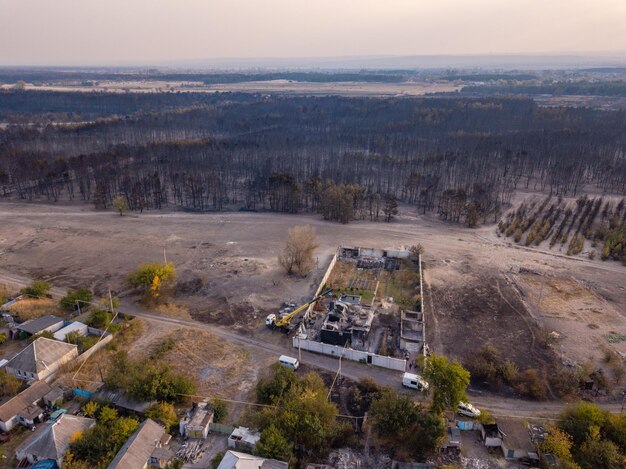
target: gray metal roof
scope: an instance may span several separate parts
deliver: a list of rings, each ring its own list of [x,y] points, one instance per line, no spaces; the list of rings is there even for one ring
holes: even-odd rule
[[[164,428],[151,419],[146,419],[121,448],[107,469],[131,469],[142,468],[147,464],[150,457],[165,432]]]
[[[6,422],[15,416],[24,409],[43,398],[43,396],[50,392],[51,388],[45,381],[38,381],[23,391],[0,406],[0,421]]]
[[[87,429],[95,424],[95,420],[93,419],[64,414],[52,424],[46,424],[38,427],[37,431],[16,449],[16,453],[22,453],[36,455],[39,460],[46,459],[53,459],[58,461],[63,456],[69,445],[72,436]]]
[[[57,316],[51,315],[47,315],[39,318],[29,320],[16,326],[17,329],[34,335],[60,322],[63,323],[64,321],[63,319]]]
[[[34,373],[39,373],[58,361],[73,350],[77,350],[77,345],[66,343],[51,339],[40,337],[27,346],[7,363],[6,366],[18,370]]]

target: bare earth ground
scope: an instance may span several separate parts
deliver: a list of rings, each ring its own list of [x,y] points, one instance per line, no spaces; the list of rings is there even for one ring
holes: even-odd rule
[[[7,202],[0,204],[0,273],[47,279],[61,287],[87,286],[102,294],[109,288],[123,293],[125,276],[142,262],[162,260],[164,247],[168,259],[176,264],[179,280],[175,296],[160,314],[224,325],[257,339],[286,346],[286,338],[264,330],[264,316],[279,307],[283,300],[304,301],[314,290],[338,244],[395,248],[420,243],[425,247],[425,261],[427,338],[432,350],[462,359],[485,342],[490,342],[525,367],[540,366],[545,360],[544,352],[536,343],[540,327],[549,327],[564,336],[557,346],[559,353],[576,363],[599,355],[593,345],[604,339],[607,346],[622,352],[623,343],[611,344],[602,337],[609,331],[626,335],[624,316],[626,309],[626,268],[617,263],[568,257],[545,250],[517,246],[497,237],[493,226],[470,230],[404,209],[400,218],[392,223],[355,222],[347,225],[325,222],[315,215],[294,216],[268,213],[238,213],[196,214],[162,211],[121,217],[112,212],[97,212],[87,205],[48,205]],[[318,269],[307,279],[286,278],[276,262],[289,227],[306,222],[316,227],[320,244]],[[210,346],[189,343],[183,330],[181,343],[192,351],[184,365],[199,370],[213,368],[230,383],[223,357],[231,357],[223,340],[213,342],[208,336],[199,342]],[[250,380],[269,362],[263,357],[247,358],[237,350],[233,356],[235,366],[250,372]],[[533,308],[537,274],[549,274],[551,286],[545,286],[540,308]],[[177,330],[162,323],[163,335],[147,327],[146,347]],[[249,392],[249,382],[235,383],[239,394]],[[215,392],[220,383],[207,383],[207,391]],[[560,310],[552,305],[566,300]],[[571,319],[552,316],[574,314]],[[225,355],[215,354],[223,346]]]

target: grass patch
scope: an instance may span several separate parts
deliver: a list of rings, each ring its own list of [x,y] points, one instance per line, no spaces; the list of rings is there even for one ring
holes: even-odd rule
[[[22,321],[37,318],[51,314],[59,315],[63,315],[62,311],[59,307],[57,302],[48,298],[42,298],[38,299],[24,299],[17,302],[9,307],[9,310],[12,315],[18,318]]]
[[[610,343],[617,343],[626,341],[626,335],[621,334],[614,331],[610,331],[609,333],[605,335],[606,340]]]

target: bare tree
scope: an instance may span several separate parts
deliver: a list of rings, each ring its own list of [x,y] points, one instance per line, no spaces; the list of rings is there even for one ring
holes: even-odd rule
[[[288,229],[288,238],[284,249],[284,253],[278,257],[279,264],[283,267],[288,274],[296,274],[304,277],[312,270],[315,265],[315,260],[313,254],[315,249],[319,246],[317,242],[315,230],[309,225],[298,225]]]

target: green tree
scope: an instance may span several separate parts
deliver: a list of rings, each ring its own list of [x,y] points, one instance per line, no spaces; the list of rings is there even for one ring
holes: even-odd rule
[[[174,284],[176,277],[176,270],[173,263],[168,262],[166,263],[144,263],[127,278],[131,287],[140,288],[144,291],[144,294],[155,299],[159,297],[164,287]]]
[[[432,355],[425,359],[424,377],[429,383],[433,391],[433,402],[432,407],[435,412],[442,412],[447,409],[452,410],[456,410],[459,402],[466,399],[466,391],[470,381],[470,373],[462,367],[460,363],[456,360],[450,361],[444,356]]]
[[[261,437],[255,447],[255,454],[267,458],[288,461],[290,458],[292,447],[288,440],[285,438],[274,424],[271,424],[261,432]]]
[[[177,424],[179,420],[176,414],[174,407],[171,403],[163,402],[158,402],[150,407],[146,412],[146,417],[150,418],[156,421],[161,423],[165,427],[168,432]]]
[[[3,370],[0,373],[0,397],[12,397],[18,394],[19,391],[23,384],[21,380]]]
[[[276,404],[279,399],[284,395],[297,380],[297,376],[294,371],[276,363],[271,366],[271,374],[267,377],[262,378],[257,382],[256,389],[257,400],[261,403],[268,404]]]
[[[65,297],[60,300],[60,305],[64,310],[68,311],[72,311],[76,310],[80,308],[88,307],[93,298],[92,292],[85,288],[80,288],[76,290],[68,289]]]
[[[619,451],[618,447],[613,442],[596,437],[590,436],[581,446],[579,450],[578,461],[583,469],[624,469],[625,458]]]
[[[400,440],[406,438],[413,430],[413,426],[417,419],[420,411],[408,394],[399,394],[388,387],[383,389],[379,396],[372,401],[368,415],[372,418],[374,428],[380,436],[394,440]]]
[[[82,408],[83,412],[86,417],[94,417],[99,409],[99,405],[94,401],[88,401]]]
[[[214,420],[217,424],[223,422],[227,415],[228,410],[226,404],[223,400],[219,399],[212,400],[211,406],[213,410],[214,414]]]
[[[114,198],[112,202],[112,206],[115,211],[119,212],[120,216],[123,216],[124,213],[128,211],[129,208],[125,198],[122,196],[118,196]]]
[[[573,442],[576,447],[580,446],[587,438],[592,427],[601,428],[605,427],[608,419],[608,413],[595,404],[583,401],[567,407],[560,415],[558,423],[558,427],[565,432],[571,435]]]
[[[572,436],[556,427],[549,428],[544,440],[539,446],[542,453],[555,455],[561,462],[564,468],[572,469],[576,469],[577,467],[576,463],[574,463],[571,451],[573,443]]]
[[[32,282],[30,286],[21,289],[20,294],[38,298],[46,297],[49,293],[51,287],[48,282],[42,281],[37,280]]]
[[[90,326],[94,328],[104,330],[110,323],[114,315],[108,311],[100,309],[94,309],[91,313],[89,317],[86,322]]]

